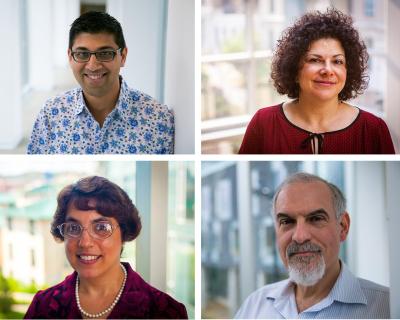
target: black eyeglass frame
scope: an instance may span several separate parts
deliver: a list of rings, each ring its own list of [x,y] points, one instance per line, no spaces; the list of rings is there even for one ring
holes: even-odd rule
[[[100,240],[104,240],[108,238],[113,234],[114,230],[118,228],[120,226],[118,225],[113,225],[111,222],[107,221],[100,221],[91,223],[89,228],[83,227],[80,223],[76,222],[68,221],[70,222],[65,222],[61,224],[56,227],[63,238],[70,239],[79,239],[81,238],[84,231],[87,230],[88,234],[93,238]],[[100,237],[93,232],[93,226],[99,223],[106,223],[110,225],[111,227],[111,233],[106,237]],[[63,231],[63,226],[67,224],[71,224],[72,223],[78,225],[80,228],[80,232],[78,236],[74,236],[66,235]]]
[[[72,51],[71,49],[71,54],[75,62],[80,63],[86,63],[90,61],[92,55],[96,55],[95,56],[98,62],[110,62],[114,60],[116,55],[119,53],[117,52],[121,52],[122,48],[117,48],[119,49],[111,49],[95,51],[84,50],[80,51]],[[101,60],[99,59],[98,54],[103,53],[105,52],[112,52],[113,54],[112,59],[108,60]],[[88,59],[86,60],[77,60],[76,56],[74,55],[78,53],[88,53],[89,55]]]

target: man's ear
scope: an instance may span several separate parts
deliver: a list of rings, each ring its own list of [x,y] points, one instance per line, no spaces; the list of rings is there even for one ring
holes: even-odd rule
[[[121,67],[124,67],[125,63],[127,57],[128,49],[126,46],[122,51],[121,49]]]
[[[73,58],[72,57],[72,53],[71,55],[72,51],[70,48],[68,48],[67,53],[69,62],[72,62]]]
[[[346,212],[345,212],[340,216],[339,220],[340,219],[339,223],[340,225],[340,241],[342,242],[346,240],[349,231],[350,225],[350,217],[348,213]]]

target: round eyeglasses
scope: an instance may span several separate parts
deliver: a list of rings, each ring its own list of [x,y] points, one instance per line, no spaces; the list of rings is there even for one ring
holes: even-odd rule
[[[114,226],[110,222],[104,221],[96,222],[91,223],[89,227],[85,228],[80,224],[76,222],[68,222],[60,224],[57,228],[63,237],[69,239],[77,239],[81,237],[84,230],[87,230],[90,235],[94,238],[99,239],[105,239],[111,236],[114,230],[114,229],[118,228],[118,225]]]
[[[95,54],[96,59],[101,62],[109,62],[113,60],[118,52],[123,48],[120,48],[116,50],[107,49],[109,50],[91,51],[71,51],[71,54],[73,58],[76,62],[81,63],[88,62],[93,54],[94,56]]]

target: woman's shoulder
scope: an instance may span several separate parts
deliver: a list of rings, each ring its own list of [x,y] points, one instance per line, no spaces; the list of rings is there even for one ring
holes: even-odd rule
[[[72,274],[67,276],[63,281],[58,284],[43,290],[38,291],[35,295],[35,298],[48,299],[49,299],[60,294],[66,295],[64,294],[71,292],[73,293],[75,280],[75,273]]]
[[[71,306],[71,302],[73,301],[74,291],[74,285],[76,277],[75,272],[65,278],[65,280],[58,284],[47,289],[38,291],[35,295],[24,317],[28,319],[37,318],[43,318],[66,317],[71,316],[71,312],[75,311]]]
[[[126,303],[130,304],[136,301],[141,301],[141,307],[144,309],[148,309],[149,314],[147,314],[146,310],[142,310],[143,314],[151,318],[187,318],[187,314],[185,306],[166,293],[154,287],[148,283],[136,272],[128,264],[124,264],[128,271],[127,289],[123,298]]]
[[[269,129],[285,120],[283,113],[282,107],[283,103],[279,104],[261,108],[255,113],[250,122],[249,125],[252,128],[256,128],[260,129],[265,128],[269,128]]]
[[[372,113],[360,108],[359,114],[359,118],[358,120],[364,123],[373,127],[377,127],[382,125],[383,123],[386,127],[386,125],[383,119],[373,114]]]
[[[260,108],[255,114],[261,117],[271,117],[279,115],[283,114],[282,113],[282,107],[283,103],[280,103],[280,104],[264,107]]]

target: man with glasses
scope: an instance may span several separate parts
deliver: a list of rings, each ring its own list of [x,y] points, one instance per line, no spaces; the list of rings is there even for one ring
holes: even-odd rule
[[[339,257],[340,243],[346,240],[350,226],[350,217],[346,210],[346,201],[341,191],[334,185],[317,176],[305,173],[298,173],[288,177],[278,188],[272,202],[272,212],[275,223],[277,245],[282,261],[288,271],[289,279],[267,285],[259,289],[248,297],[236,314],[234,318],[262,318],[266,319],[281,318],[289,319],[340,318],[352,319],[357,318],[390,318],[389,305],[389,292],[388,288],[364,279],[355,277]]]
[[[166,106],[160,104],[149,96],[137,90],[131,89],[119,74],[120,70],[125,64],[128,50],[126,46],[121,26],[117,20],[106,13],[98,12],[89,12],[82,15],[72,23],[70,31],[68,55],[71,68],[80,88],[69,91],[47,101],[40,112],[34,125],[27,152],[31,154],[99,154],[106,153],[111,154],[165,154],[174,152],[174,117],[172,111]]]

